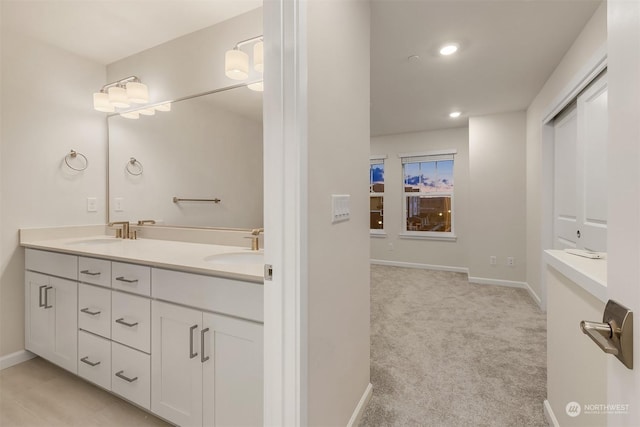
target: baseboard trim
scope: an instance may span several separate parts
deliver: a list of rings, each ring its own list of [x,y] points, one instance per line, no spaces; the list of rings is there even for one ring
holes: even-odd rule
[[[554,427],[560,427],[560,425],[550,405],[549,401],[545,399],[543,404],[544,414],[546,419],[549,426]]]
[[[354,427],[358,425],[361,419],[365,409],[372,396],[372,385],[373,384],[369,383],[366,388],[348,423],[346,427]]]
[[[468,274],[468,268],[462,267],[449,266],[415,263],[394,261],[374,259],[370,259],[370,264],[380,265],[400,267],[420,269],[433,270],[446,271],[464,273]]]
[[[525,289],[540,309],[544,311],[543,308],[541,299],[533,290],[527,282],[513,281],[498,279],[487,278],[473,277],[469,276],[468,280],[471,283],[486,285],[493,285]]]
[[[0,357],[0,371],[36,357],[36,355],[26,350],[23,350],[16,352]]]

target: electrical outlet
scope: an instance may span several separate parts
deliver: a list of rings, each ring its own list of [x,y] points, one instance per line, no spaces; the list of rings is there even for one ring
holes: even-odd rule
[[[513,267],[515,264],[515,258],[513,257],[507,257],[507,266]]]
[[[117,212],[122,212],[123,210],[123,198],[121,197],[118,197],[114,198],[114,211]]]
[[[496,256],[490,256],[490,265],[495,265],[497,264],[497,260]]]
[[[97,198],[93,197],[88,197],[87,200],[87,212],[97,212]]]

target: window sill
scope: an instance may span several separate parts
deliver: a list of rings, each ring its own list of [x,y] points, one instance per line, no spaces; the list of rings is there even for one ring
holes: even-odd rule
[[[457,237],[455,235],[437,236],[438,235],[422,234],[423,233],[417,234],[404,232],[399,234],[400,239],[428,240],[437,241],[449,241],[453,242],[457,241]]]
[[[379,238],[385,238],[387,237],[387,233],[383,230],[370,230],[370,237]]]

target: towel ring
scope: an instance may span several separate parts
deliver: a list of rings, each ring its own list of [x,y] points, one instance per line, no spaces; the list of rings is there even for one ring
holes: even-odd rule
[[[88,160],[86,156],[72,149],[69,154],[66,155],[64,159],[66,165],[71,169],[77,171],[84,171],[88,166]],[[85,160],[84,161],[84,167],[82,167],[78,168],[71,165],[70,160],[75,159],[78,157],[80,157]]]
[[[126,171],[130,174],[136,176],[140,176],[143,172],[143,166],[138,160],[133,157],[131,157],[129,161],[127,163],[125,167]]]

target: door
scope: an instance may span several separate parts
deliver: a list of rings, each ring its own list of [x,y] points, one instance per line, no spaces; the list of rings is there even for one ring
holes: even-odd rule
[[[53,337],[49,326],[53,317],[53,313],[51,309],[47,308],[50,304],[44,305],[45,290],[49,287],[49,276],[27,271],[25,273],[25,298],[27,302],[26,306],[25,321],[25,345],[26,349],[46,358],[47,358],[53,342]]]
[[[578,229],[580,233],[580,247],[590,250],[606,252],[607,214],[607,178],[608,102],[607,75],[605,74],[590,86],[586,90],[577,100],[578,124],[577,132],[579,148],[577,154],[578,169],[577,179],[578,189],[577,193],[578,213]]]
[[[640,426],[640,420],[640,291],[640,173],[640,95],[640,18],[640,2],[631,1],[609,0],[607,4],[608,22],[609,101],[609,144],[608,148],[609,216],[607,282],[608,297],[618,301],[633,310],[635,315],[634,339],[635,357],[633,370],[626,369],[615,357],[608,356],[608,403],[627,405],[623,414],[609,414],[608,426]]]
[[[202,367],[200,357],[200,334],[202,322],[202,315],[200,311],[157,301],[152,301],[152,375],[151,406],[153,412],[180,426],[202,426]]]
[[[554,249],[575,248],[606,252],[607,215],[607,159],[608,105],[607,75],[604,74],[591,84],[554,122]]]
[[[50,325],[50,332],[52,336],[52,346],[50,350],[50,361],[74,373],[77,373],[77,282],[54,277],[49,277],[51,289],[45,289],[45,302],[54,308],[48,309],[52,312],[53,320]]]
[[[203,313],[203,375],[204,381],[203,390],[204,426],[263,426],[263,326],[258,323],[215,314]]]

